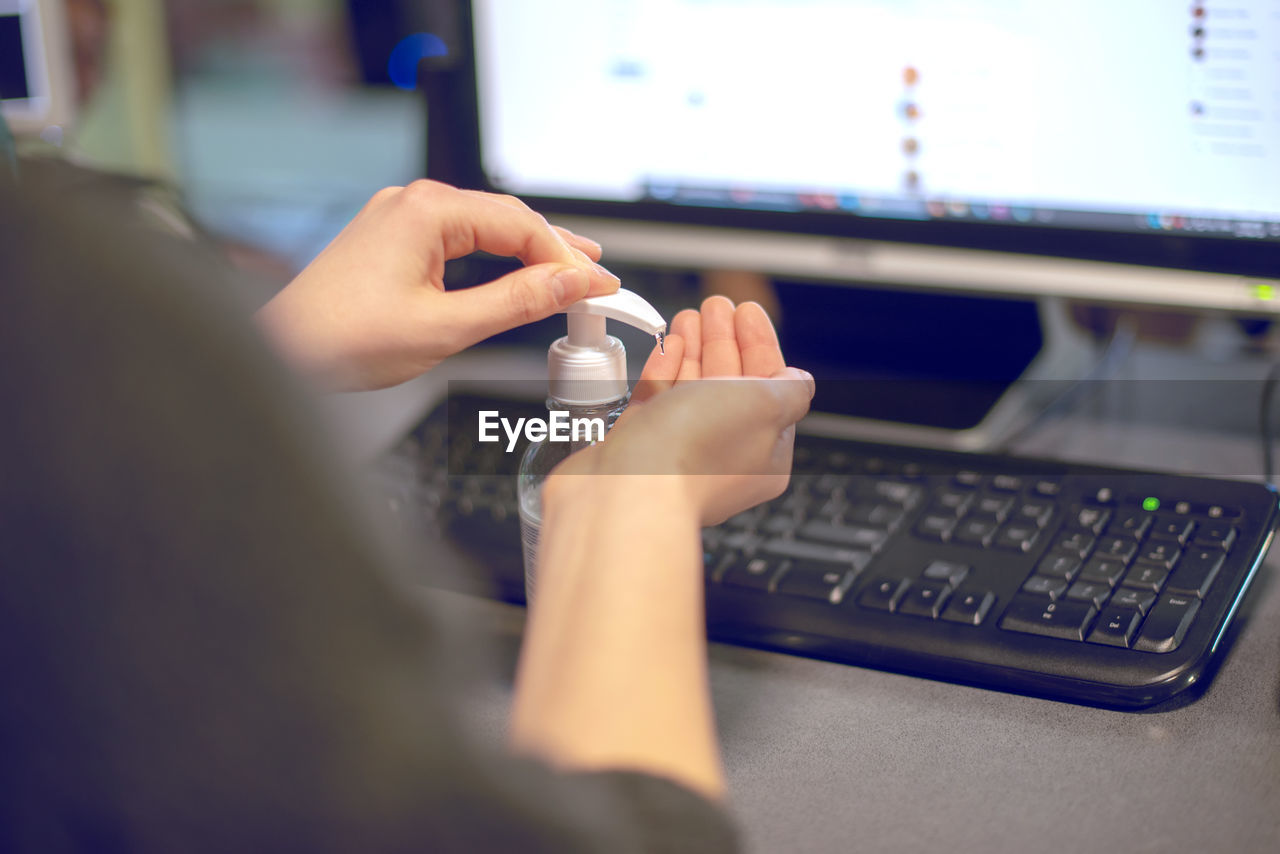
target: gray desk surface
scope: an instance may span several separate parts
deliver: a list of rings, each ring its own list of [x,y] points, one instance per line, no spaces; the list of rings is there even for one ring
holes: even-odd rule
[[[710,649],[712,686],[733,804],[751,852],[936,851],[1074,851],[1085,852],[1280,851],[1280,580],[1280,551],[1272,551],[1237,619],[1232,641],[1211,684],[1194,698],[1142,713],[1107,711],[714,643]],[[1212,379],[1226,399],[1191,409],[1248,412],[1249,425],[1227,424],[1219,431],[1185,423],[1195,416],[1134,417],[1134,386],[1095,395],[1083,411],[1045,424],[1017,443],[1019,451],[1135,466],[1233,474],[1259,471],[1259,443],[1255,431],[1258,363],[1223,374],[1222,365],[1175,361],[1165,377]],[[523,618],[522,608],[456,595],[449,605],[496,643],[499,674],[474,697],[474,722],[488,737],[501,738]],[[1148,379],[1154,374],[1140,360],[1127,376]],[[1253,386],[1221,380],[1253,377]]]

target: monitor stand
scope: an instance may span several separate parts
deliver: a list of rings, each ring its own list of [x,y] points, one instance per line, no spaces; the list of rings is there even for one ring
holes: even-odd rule
[[[841,437],[969,450],[988,450],[1000,447],[1085,376],[1098,359],[1096,345],[1069,320],[1064,302],[1056,297],[1027,300],[783,280],[777,282],[780,339],[789,362],[809,369],[819,381],[812,413],[803,425],[806,432]]]

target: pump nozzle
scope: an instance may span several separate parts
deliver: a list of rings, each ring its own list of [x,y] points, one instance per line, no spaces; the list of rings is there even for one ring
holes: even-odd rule
[[[620,341],[606,334],[606,318],[621,321],[654,335],[662,346],[662,336],[666,329],[666,322],[650,304],[634,292],[620,288],[616,293],[582,300],[565,309],[568,319],[568,336],[553,343],[548,355],[552,396],[562,401],[575,402],[598,402],[624,397],[627,391],[625,351]]]
[[[570,315],[571,326],[575,314],[597,315],[621,321],[654,335],[660,335],[666,331],[666,322],[658,312],[645,300],[634,292],[624,289],[620,289],[613,294],[584,299],[568,307],[565,312]]]

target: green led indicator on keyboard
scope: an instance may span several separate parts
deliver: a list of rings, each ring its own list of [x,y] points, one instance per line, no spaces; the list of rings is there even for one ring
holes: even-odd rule
[[[1143,500],[1142,504],[1143,510],[1150,512],[1158,510],[1160,506],[1160,499],[1153,497],[1148,497]]]

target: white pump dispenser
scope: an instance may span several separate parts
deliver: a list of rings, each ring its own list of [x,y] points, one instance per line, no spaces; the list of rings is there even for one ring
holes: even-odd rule
[[[568,441],[552,441],[550,437],[530,444],[522,460],[516,480],[524,557],[527,600],[533,600],[537,550],[542,516],[541,487],[552,468],[571,453],[601,437],[625,409],[629,397],[625,348],[620,340],[606,333],[606,318],[622,321],[656,336],[661,347],[667,323],[653,307],[636,293],[622,289],[613,294],[581,300],[564,310],[568,317],[568,335],[553,342],[548,353],[549,385],[548,408],[554,413],[568,412],[570,418],[599,423],[599,431],[584,439],[575,430]]]
[[[599,405],[627,395],[626,356],[622,342],[606,333],[606,317],[622,321],[655,336],[661,345],[667,322],[650,304],[632,291],[620,289],[614,294],[584,299],[567,308],[568,335],[554,342],[548,352],[549,386],[550,397],[564,404],[579,406]]]

